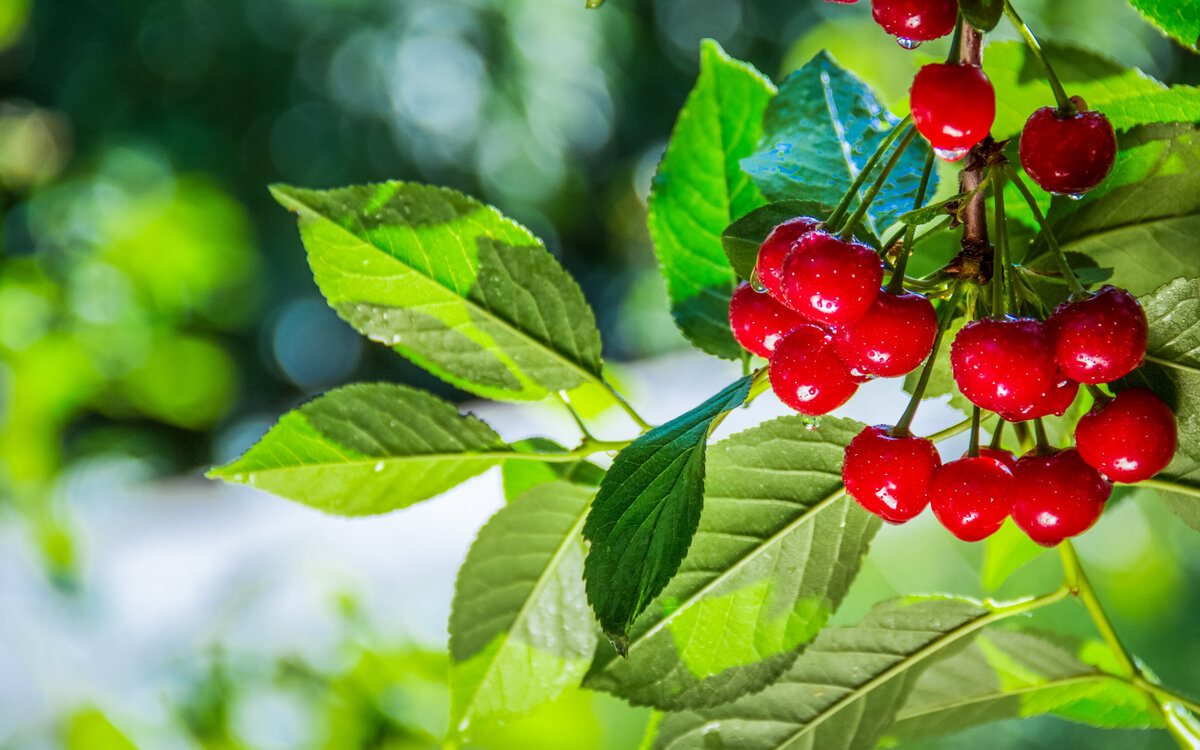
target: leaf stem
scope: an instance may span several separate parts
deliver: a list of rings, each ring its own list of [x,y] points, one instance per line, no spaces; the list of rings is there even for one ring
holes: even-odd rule
[[[918,407],[926,389],[945,333],[948,328],[963,293],[964,286],[960,284],[955,286],[951,298],[942,304],[939,310],[938,327],[930,354],[926,361],[905,411],[897,422],[892,432],[897,436],[907,434]]]
[[[1131,656],[1121,641],[1106,614],[1076,552],[1071,540],[1067,539],[1060,543],[1059,550],[1062,559],[1066,581],[1071,590],[1085,606],[1098,630],[1117,660],[1121,676],[1131,681],[1140,674]]]
[[[875,151],[861,170],[826,221],[827,230],[834,233],[840,228],[840,224],[853,201],[875,167],[891,145],[902,135],[906,127],[910,126],[913,118],[909,115],[895,125],[891,131],[883,139]]]
[[[899,294],[904,291],[905,271],[915,237],[916,225],[908,225],[904,231],[904,238],[900,254],[895,264],[892,276],[886,288],[887,292],[891,294]],[[920,208],[924,203],[934,164],[935,156],[931,149],[926,158],[925,163],[914,202],[914,210]],[[887,251],[887,245],[883,250]]]
[[[1048,224],[1035,198],[1018,173],[1010,164],[1005,170],[1008,176],[1018,188],[1029,205],[1038,223],[1064,278],[1074,295],[1087,296],[1087,290],[1080,284]]]
[[[583,420],[581,416],[571,404],[565,392],[559,391],[553,394],[568,412],[585,440],[594,440],[595,436],[590,431]]]
[[[855,211],[840,230],[839,235],[843,240],[850,240],[856,227],[863,218],[885,183],[887,178],[916,136],[916,128],[910,125],[906,130],[903,137],[884,166]]]
[[[600,383],[618,405],[637,425],[643,433],[648,431],[654,427],[640,416],[640,415],[634,408],[612,384],[606,379],[602,379]]]
[[[1044,70],[1058,106],[1058,114],[1066,118],[1075,113],[1076,109],[1066,92],[1045,55],[1040,44],[1026,23],[1022,20],[1009,0],[1004,1],[1004,11],[1023,38],[1032,53]]]
[[[1194,497],[1200,498],[1200,487],[1192,486],[1164,479],[1152,478],[1137,483],[1141,486],[1188,495]]]
[[[1200,368],[1179,362],[1146,354],[1144,358],[1146,362],[1152,362],[1156,364],[1194,374],[1200,375]]]
[[[972,423],[972,418],[967,418],[951,426],[939,431],[926,436],[926,439],[936,443],[962,433],[970,428]],[[996,415],[990,413],[985,416],[981,416],[980,424],[982,425]]]
[[[1163,702],[1179,704],[1200,718],[1200,703],[1182,696],[1147,679],[1143,676],[1135,676],[1131,682],[1138,687],[1151,693]]]

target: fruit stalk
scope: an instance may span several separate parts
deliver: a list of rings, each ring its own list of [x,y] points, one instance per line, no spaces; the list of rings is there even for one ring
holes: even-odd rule
[[[904,231],[902,248],[895,264],[892,276],[885,291],[891,294],[899,294],[904,291],[905,273],[908,259],[912,251],[912,246],[915,239],[916,225],[909,225]],[[914,210],[920,208],[924,203],[934,164],[935,155],[931,150],[927,156],[915,200]],[[884,245],[883,250],[887,253],[888,245]]]
[[[839,235],[843,240],[851,241],[856,227],[863,218],[885,183],[889,174],[894,168],[905,151],[915,138],[917,130],[910,125],[898,145],[855,211],[840,230]]]
[[[893,429],[892,434],[896,436],[904,436],[909,434],[909,428],[914,417],[918,406],[923,397],[932,373],[933,366],[939,351],[942,340],[962,296],[964,288],[963,284],[956,284],[949,300],[945,301],[939,310],[938,329],[930,354],[923,368],[917,384],[914,388],[909,404]]]
[[[1024,197],[1034,215],[1053,257],[1070,289],[1073,295],[1083,298],[1088,297],[1088,292],[1079,281],[1065,256],[1035,198],[1015,168],[1009,165],[1006,169],[1007,177],[1012,180]]]
[[[837,230],[851,204],[877,164],[890,147],[904,132],[907,127],[912,124],[912,118],[910,114],[895,125],[882,141],[844,194],[841,200],[826,221],[827,228],[831,233]]]
[[[1058,115],[1067,117],[1075,113],[1076,109],[1053,70],[1038,41],[1032,32],[1018,14],[1009,0],[1005,0],[1004,7],[1004,12],[1024,39],[1031,52],[1038,61],[1044,70],[1058,106]]]

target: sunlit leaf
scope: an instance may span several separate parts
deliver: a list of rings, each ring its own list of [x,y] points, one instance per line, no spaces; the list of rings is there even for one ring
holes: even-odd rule
[[[1132,6],[1163,32],[1177,41],[1185,47],[1195,52],[1200,44],[1200,5],[1190,2],[1178,0],[1130,0]]]
[[[504,462],[501,469],[504,497],[510,501],[538,485],[549,482],[562,481],[593,487],[598,487],[605,473],[603,469],[587,460],[580,459],[576,461],[551,461],[517,460]],[[565,453],[566,449],[554,441],[542,437],[514,442],[511,446],[514,451],[544,454]]]
[[[1035,543],[1009,519],[998,531],[988,538],[984,544],[984,558],[981,576],[983,586],[989,590],[996,590],[1015,572],[1044,553],[1047,549]]]

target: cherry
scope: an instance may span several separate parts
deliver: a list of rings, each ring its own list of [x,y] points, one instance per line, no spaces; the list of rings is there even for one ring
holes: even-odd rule
[[[922,295],[911,293],[893,294],[883,290],[876,298],[863,317],[839,329],[834,338],[834,346],[838,355],[854,373],[886,377],[900,376],[912,371],[930,355],[937,330],[937,318],[932,304]]]
[[[910,107],[916,128],[943,158],[954,161],[964,156],[969,149],[983,139],[991,129],[995,116],[995,94],[990,80],[978,66],[966,64],[936,63],[924,66],[917,74],[910,89]]]
[[[764,288],[776,299],[782,301],[781,281],[783,264],[787,255],[796,241],[820,224],[818,219],[803,216],[790,219],[774,227],[761,244],[756,260],[755,275]]]
[[[873,19],[888,33],[904,41],[918,42],[933,40],[951,33],[956,23],[959,11],[957,0],[871,0]]]
[[[1081,99],[1073,97],[1080,110],[1066,116],[1061,115],[1056,108],[1048,106],[1040,108],[1031,115],[1023,128],[1019,145],[1019,156],[1022,167],[1039,186],[1052,193],[1078,195],[1088,192],[1102,182],[1114,165],[1117,147],[1114,129],[1105,115],[1096,111],[1087,111]]]
[[[1004,318],[975,321],[965,326],[956,337],[951,348],[951,366],[956,385],[967,399],[984,409],[1007,413],[1019,412],[1037,405],[1054,387],[1057,370],[1048,333],[1040,322],[1026,318]]]
[[[980,447],[979,452],[980,456],[991,458],[1001,463],[1011,470],[1015,467],[1018,458],[1010,451],[1002,449],[986,447]]]
[[[1001,412],[1000,417],[1009,422],[1020,422],[1051,415],[1062,416],[1074,401],[1079,389],[1079,383],[1062,376],[1053,384],[1049,393],[1037,402],[1027,407],[1009,412]]]
[[[941,464],[940,456],[931,440],[918,437],[892,437],[887,426],[866,427],[846,446],[842,477],[848,493],[864,508],[891,523],[898,524],[914,518],[929,504],[930,483],[935,472]]]
[[[1087,299],[1060,304],[1047,321],[1059,365],[1067,376],[1079,382],[1093,384],[1110,382],[1126,375],[1142,363],[1146,349],[1149,329],[1145,313],[1137,299],[1126,290],[1106,284],[1097,294]]]
[[[930,491],[933,512],[943,526],[961,540],[970,542],[979,541],[996,532],[1010,514],[1013,502],[1014,480],[1010,467],[995,458],[983,455],[982,449],[979,457],[966,457],[944,464],[934,473]]]
[[[1075,435],[1076,446],[1083,460],[1114,481],[1134,483],[1150,478],[1165,468],[1171,461],[1177,448],[1177,427],[1174,416],[1166,403],[1151,391],[1140,387],[1120,392],[1112,401],[1082,417],[1077,424]]]
[[[833,351],[830,330],[807,322],[796,328],[778,343],[770,359],[769,377],[772,388],[781,401],[800,413],[814,416],[824,414],[844,404],[855,392],[858,386],[851,378],[845,366]]]
[[[769,357],[780,340],[798,326],[807,323],[803,317],[773,299],[767,294],[756,292],[749,283],[743,282],[734,292],[731,299],[729,318],[734,337],[744,348],[764,358]]]
[[[1014,522],[1036,543],[1050,548],[1066,538],[1076,536],[1089,529],[1099,518],[1112,489],[1112,483],[1084,461],[1077,450],[1069,449],[1047,455],[1029,453],[1019,459],[1013,472],[1016,499],[1012,511]]]
[[[783,301],[790,307],[813,321],[831,326],[848,324],[863,316],[877,297],[883,274],[882,262],[874,249],[856,242],[841,240],[823,231],[811,231],[798,240],[784,262],[782,283]]]

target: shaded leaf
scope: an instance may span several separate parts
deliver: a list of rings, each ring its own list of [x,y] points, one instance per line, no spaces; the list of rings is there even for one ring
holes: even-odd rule
[[[336,515],[356,516],[389,512],[438,495],[501,462],[510,452],[492,428],[471,415],[461,415],[453,405],[420,390],[400,385],[379,383],[353,385],[336,389],[284,415],[263,438],[235,462],[209,471],[209,476],[255,487]]]
[[[751,153],[761,134],[762,113],[775,92],[771,82],[751,66],[728,57],[716,42],[706,39],[702,45],[699,77],[680,114],[651,187],[648,208],[649,228],[666,282],[674,319],[688,340],[706,352],[730,359],[741,357],[742,349],[733,338],[728,321],[729,300],[737,281],[722,249],[721,232],[730,222],[765,202],[754,184],[740,169],[737,161]]]
[[[477,720],[497,721],[521,713],[550,700],[581,679],[594,652],[598,637],[585,595],[582,578],[584,553],[581,529],[594,490],[563,482],[549,482],[534,487],[497,512],[480,531],[458,575],[450,619],[451,686],[452,690],[451,726],[458,731],[473,729]]]
[[[991,31],[998,23],[1003,13],[1003,0],[959,0],[960,10],[967,21],[975,28],[981,31]]]
[[[676,576],[632,626],[626,659],[603,643],[584,686],[609,691],[633,703],[675,709],[719,704],[769,684],[790,665],[799,649],[811,641],[841,603],[881,522],[845,494],[840,480],[844,448],[864,426],[854,421],[825,417],[817,430],[796,415],[766,422],[713,445],[709,450],[705,508],[694,541]]]
[[[779,92],[767,108],[763,122],[763,136],[757,151],[741,164],[770,201],[801,200],[835,206],[881,142],[899,120],[887,112],[867,85],[837,64],[827,52],[820,53],[780,84]],[[919,137],[908,147],[865,217],[867,230],[877,236],[913,206],[929,145]],[[930,195],[936,191],[936,175],[929,187]]]
[[[1200,4],[1178,0],[1130,0],[1132,6],[1137,10],[1160,30],[1187,48],[1196,51],[1200,42]]]
[[[952,653],[980,628],[999,617],[993,610],[976,602],[946,597],[911,597],[886,601],[876,606],[857,626],[827,628],[777,681],[762,691],[716,707],[670,714],[661,722],[655,747],[659,750],[704,750],[715,747],[761,750],[812,748],[835,750],[873,747],[905,700],[921,672],[934,658]]]
[[[577,284],[529,231],[479,201],[447,189],[401,182],[316,191],[276,184],[271,192],[282,205],[296,212],[313,275],[323,295],[339,315],[363,334],[388,345],[417,364],[454,385],[486,397],[500,399],[540,399],[550,391],[563,390],[601,379],[601,343],[592,312]]]
[[[800,216],[807,216],[824,219],[832,212],[833,206],[807,201],[780,201],[759,207],[728,225],[722,233],[721,238],[725,253],[736,274],[741,280],[749,280],[752,276],[761,244],[774,227],[790,219]],[[871,237],[877,245],[879,240]]]
[[[630,625],[674,575],[689,548],[703,505],[706,442],[714,420],[743,403],[749,392],[752,378],[747,375],[691,411],[643,435],[619,453],[602,482],[584,529],[584,536],[591,544],[585,567],[586,593],[604,632],[619,648],[624,649]]]

